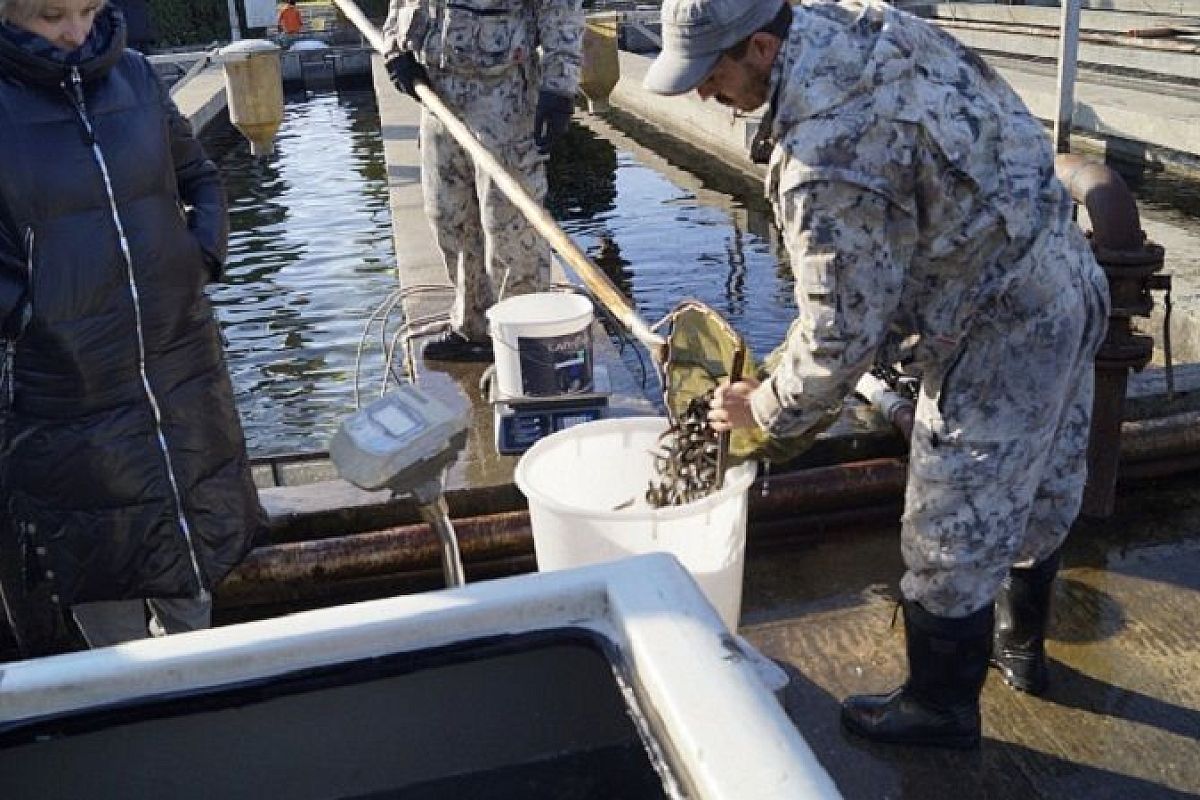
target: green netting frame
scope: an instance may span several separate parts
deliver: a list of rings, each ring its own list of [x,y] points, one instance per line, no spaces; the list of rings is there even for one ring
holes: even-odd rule
[[[677,305],[655,328],[668,326],[666,353],[663,368],[664,403],[673,422],[678,420],[692,400],[717,386],[729,377],[738,349],[742,350],[744,359],[741,375],[764,379],[780,356],[780,348],[770,354],[760,367],[741,336],[717,311],[697,300],[686,300]],[[801,436],[784,438],[770,437],[760,428],[735,430],[730,436],[729,453],[730,463],[759,459],[783,462],[795,457],[808,448],[817,435],[838,417],[834,414]]]

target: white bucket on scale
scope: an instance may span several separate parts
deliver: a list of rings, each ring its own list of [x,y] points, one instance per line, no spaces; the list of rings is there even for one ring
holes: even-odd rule
[[[495,378],[499,395],[503,397],[543,397],[591,391],[593,360],[591,331],[594,309],[590,299],[579,294],[563,292],[547,292],[521,295],[508,298],[489,308],[486,313],[495,356]]]

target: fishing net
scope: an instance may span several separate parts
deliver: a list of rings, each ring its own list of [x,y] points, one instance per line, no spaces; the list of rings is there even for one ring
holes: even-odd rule
[[[716,387],[732,375],[735,360],[741,360],[739,376],[757,376],[757,364],[739,333],[717,312],[701,302],[689,300],[680,304],[667,316],[666,353],[662,371],[665,404],[672,423],[676,425],[686,424],[707,408],[707,403]],[[735,462],[753,457],[764,437],[751,430],[737,430],[729,436],[729,456]]]
[[[702,302],[689,300],[678,305],[656,327],[668,326],[666,356],[663,367],[664,400],[674,428],[688,430],[691,442],[696,440],[697,416],[703,414],[715,388],[736,372],[735,380],[745,375],[762,380],[770,373],[781,354],[781,348],[770,354],[761,365],[757,363],[741,336],[720,314]],[[739,429],[730,434],[728,444],[729,465],[749,460],[787,461],[806,451],[817,435],[837,418],[831,414],[828,419],[799,437],[770,437],[761,428]],[[708,437],[717,444],[716,434],[704,424]]]

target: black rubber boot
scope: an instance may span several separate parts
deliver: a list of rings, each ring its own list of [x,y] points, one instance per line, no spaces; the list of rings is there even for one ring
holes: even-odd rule
[[[875,741],[899,744],[934,746],[967,749],[978,747],[981,739],[979,697],[988,669],[993,622],[993,609],[991,605],[963,618],[936,617],[914,602],[904,601],[905,632],[910,675],[906,683],[889,694],[851,696],[843,702],[841,718],[844,726],[852,732]]]
[[[1047,687],[1047,672],[1044,650],[1044,644],[1055,580],[1060,564],[1060,551],[1056,551],[1050,557],[1029,568],[1013,568],[1002,584],[995,603],[995,630],[993,640],[992,662],[1000,671],[1004,681],[1010,686],[1033,695],[1041,695]]]
[[[427,342],[423,347],[422,354],[425,359],[433,361],[486,363],[493,361],[494,355],[490,338],[478,341],[468,339],[456,332],[451,331]]]

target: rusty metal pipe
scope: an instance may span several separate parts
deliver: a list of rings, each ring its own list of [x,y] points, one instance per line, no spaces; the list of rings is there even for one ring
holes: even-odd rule
[[[759,554],[793,549],[798,539],[814,536],[850,534],[898,526],[903,510],[901,496],[897,495],[892,501],[821,512],[815,512],[789,518],[770,519],[753,522],[748,526],[747,550]]]
[[[771,475],[757,479],[750,489],[749,518],[753,521],[775,520],[804,514],[868,506],[901,498],[907,481],[907,463],[900,458],[883,458]],[[1200,456],[1200,410],[1156,418],[1126,421],[1120,424],[1119,457],[1120,475],[1152,472],[1151,463],[1170,461],[1186,469],[1188,456]]]
[[[1181,457],[1200,455],[1200,411],[1192,411],[1165,417],[1123,422],[1122,427],[1120,453],[1123,476],[1126,466],[1134,463],[1169,460]]]
[[[1093,246],[1107,250],[1124,252],[1142,248],[1145,237],[1140,225],[1140,218],[1134,197],[1119,174],[1105,165],[1078,155],[1062,154],[1055,157],[1055,172],[1075,200],[1086,208],[1093,227],[1092,236]]]
[[[751,521],[779,519],[810,513],[872,504],[892,499],[903,492],[907,473],[906,463],[897,457],[807,469],[789,473],[775,474],[757,479],[750,489],[748,514]]]
[[[227,578],[219,590],[222,595],[240,596],[253,593],[254,587],[267,584],[292,584],[349,580],[391,572],[419,569],[442,569],[442,546],[427,524],[414,524],[345,536],[265,546],[254,549]],[[455,520],[454,524],[463,561],[529,554],[533,552],[528,513],[521,511]]]
[[[220,591],[239,593],[245,584],[315,580],[343,580],[399,569],[433,568],[441,564],[442,549],[428,524],[410,524],[364,533],[269,545],[257,548],[227,578]],[[771,476],[764,494],[761,478],[750,491],[749,514],[752,519],[771,519],[811,512],[830,510],[890,497],[903,487],[905,466],[899,459],[880,459]],[[454,524],[463,561],[533,552],[528,511],[517,511],[455,519]]]
[[[227,613],[230,609],[343,597],[331,586],[377,586],[389,582],[411,587],[415,580],[427,589],[436,586],[442,558],[440,543],[427,524],[413,524],[338,537],[265,546],[255,549],[220,587],[217,597],[219,607]],[[900,459],[876,459],[773,475],[758,479],[750,488],[749,507],[751,547],[784,547],[790,540],[819,533],[838,532],[899,519],[907,475],[905,462]],[[1168,417],[1123,423],[1121,446],[1122,479],[1160,477],[1200,469],[1200,412],[1188,412]],[[532,536],[528,511],[517,511],[455,519],[454,524],[464,560],[474,577],[496,577],[526,571],[534,567]]]
[[[442,548],[428,524],[412,524],[363,533],[257,547],[227,578],[219,589],[220,603],[224,607],[277,601],[280,596],[304,596],[314,585],[353,581],[389,574],[437,569],[442,563]],[[766,482],[760,479],[751,489],[748,514],[754,520],[791,520],[809,533],[830,527],[820,517],[833,513],[842,521],[846,508],[895,498],[904,488],[905,464],[897,459],[880,459],[771,476]],[[453,523],[464,563],[470,563],[533,555],[531,527],[527,510],[455,519]]]
[[[1129,369],[1141,369],[1152,358],[1153,338],[1135,332],[1131,318],[1149,316],[1154,305],[1150,292],[1155,273],[1164,266],[1164,248],[1147,241],[1141,228],[1136,201],[1121,177],[1107,166],[1075,155],[1058,155],[1055,162],[1056,173],[1075,200],[1086,207],[1092,225],[1091,246],[1097,261],[1104,271],[1112,303],[1105,338],[1095,359],[1096,384],[1088,452],[1088,478],[1083,497],[1082,514],[1100,519],[1113,513],[1124,405]]]

